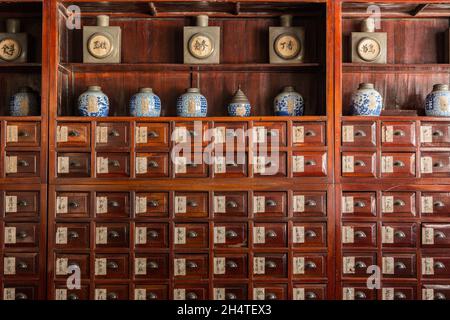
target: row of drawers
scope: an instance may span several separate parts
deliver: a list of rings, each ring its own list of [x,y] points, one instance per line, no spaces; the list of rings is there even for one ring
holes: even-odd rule
[[[446,283],[440,284],[422,284],[419,290],[418,290],[416,285],[402,284],[395,283],[389,284],[383,284],[382,288],[378,289],[369,289],[365,283],[345,283],[340,291],[340,296],[337,298],[344,300],[405,300],[450,300],[450,285]]]

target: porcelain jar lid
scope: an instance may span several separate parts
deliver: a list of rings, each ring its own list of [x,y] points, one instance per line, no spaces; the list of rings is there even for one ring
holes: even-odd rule
[[[106,27],[110,26],[109,25],[109,16],[105,15],[101,15],[97,16],[97,26]]]
[[[153,93],[153,92],[152,88],[144,87],[146,88],[141,88],[139,89],[139,93]]]
[[[89,86],[88,89],[90,91],[101,91],[101,87],[99,86]]]
[[[293,16],[291,15],[282,15],[281,17],[280,15],[281,25],[283,27],[291,27],[292,25]]]
[[[198,88],[189,88],[185,91],[188,93],[200,93],[200,89]]]
[[[433,87],[433,91],[447,91],[449,90],[449,86],[446,84],[434,84]]]
[[[367,89],[374,89],[374,84],[370,83],[360,83],[358,89],[358,90]]]
[[[245,103],[249,103],[249,101],[247,97],[241,89],[240,86],[239,86],[237,91],[235,93],[231,101],[231,103],[240,103],[244,104]]]
[[[16,19],[7,19],[6,22],[6,29],[7,33],[19,33],[20,31],[20,20]]]

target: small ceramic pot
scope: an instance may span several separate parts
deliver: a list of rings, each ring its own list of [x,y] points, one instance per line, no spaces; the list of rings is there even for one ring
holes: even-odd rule
[[[81,94],[78,99],[78,108],[80,116],[97,117],[107,117],[109,113],[109,100],[107,96],[102,92],[100,86],[89,86],[87,91]]]
[[[433,91],[427,95],[425,103],[425,112],[427,116],[435,116],[450,117],[450,95],[449,86],[445,84],[435,84],[433,87]]]
[[[288,86],[283,88],[283,91],[275,97],[274,102],[274,112],[276,116],[302,116],[304,112],[304,99],[299,93],[295,92],[294,87]]]
[[[160,99],[157,95],[153,93],[152,88],[141,88],[138,93],[137,93],[131,97],[129,105],[130,113],[131,116],[140,117],[159,117],[161,113],[161,103]]]
[[[228,105],[228,116],[242,117],[246,117],[250,116],[251,111],[251,107],[250,103],[248,99],[241,89],[240,90],[240,86],[237,91],[235,93],[231,101]]]
[[[177,115],[181,117],[206,117],[207,113],[207,101],[205,97],[201,94],[199,88],[190,88],[186,90],[186,93],[182,94],[177,100]]]
[[[12,116],[35,116],[40,114],[39,102],[39,98],[38,94],[29,87],[22,87],[10,98],[9,109],[9,114]]]
[[[374,85],[370,83],[361,83],[358,88],[358,90],[353,93],[351,97],[351,109],[353,115],[372,116],[380,116],[383,106],[382,97],[379,92],[374,89]]]

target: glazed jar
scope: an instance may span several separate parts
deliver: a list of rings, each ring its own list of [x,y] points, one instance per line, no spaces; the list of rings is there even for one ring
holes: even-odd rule
[[[228,115],[231,116],[242,117],[246,117],[250,116],[251,111],[251,107],[250,103],[248,99],[241,89],[240,90],[240,86],[237,91],[235,93],[231,101],[228,105]]]
[[[283,88],[283,91],[275,97],[274,102],[274,111],[275,115],[280,116],[302,116],[304,112],[304,99],[299,93],[295,92],[294,87],[288,86]]]
[[[435,84],[433,87],[433,91],[427,95],[425,105],[425,112],[427,116],[435,116],[450,117],[450,95],[449,86],[445,84]]]
[[[102,92],[100,86],[89,86],[87,90],[79,96],[78,101],[78,108],[80,116],[97,117],[107,117],[109,112],[109,100],[107,96]]]
[[[379,92],[374,89],[374,85],[371,83],[360,83],[358,89],[358,90],[353,93],[351,97],[351,107],[353,115],[372,116],[380,116],[383,106],[382,97]]]
[[[9,112],[11,116],[35,116],[40,114],[39,105],[39,99],[38,94],[29,87],[20,87],[18,92],[13,95],[10,100],[9,108]]]
[[[138,93],[137,93],[131,97],[129,105],[130,113],[131,116],[140,117],[159,117],[161,113],[161,102],[159,97],[155,94],[153,92],[152,88],[141,88]]]
[[[206,117],[207,113],[207,101],[205,97],[201,94],[199,88],[190,88],[177,99],[177,115],[181,117]]]

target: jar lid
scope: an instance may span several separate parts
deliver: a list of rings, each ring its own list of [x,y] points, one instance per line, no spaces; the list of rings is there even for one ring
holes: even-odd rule
[[[247,97],[244,93],[240,88],[240,85],[235,93],[231,101],[231,103],[249,103],[249,101]]]
[[[152,88],[144,87],[146,88],[141,88],[139,89],[139,93],[153,93],[153,92]]]
[[[361,26],[361,31],[364,32],[375,32],[375,19],[373,18],[367,18],[363,20]]]
[[[282,92],[295,92],[295,88],[292,86],[286,86],[284,87]]]
[[[359,90],[364,89],[374,89],[374,84],[370,83],[360,83],[358,88]]]
[[[105,15],[101,15],[97,16],[97,26],[106,27],[110,26],[109,25],[109,16]]]
[[[291,15],[282,15],[281,17],[280,15],[281,25],[283,27],[291,27],[292,25],[293,16]]]
[[[200,93],[200,89],[198,88],[188,88],[186,91],[186,92],[191,93]]]
[[[28,93],[33,92],[33,89],[32,88],[28,86],[23,86],[25,87],[19,87],[18,92],[23,93]]]
[[[446,84],[434,84],[433,87],[433,91],[447,91],[449,90],[449,86]]]
[[[89,86],[88,89],[90,91],[101,91],[101,87],[99,86]]]
[[[206,15],[198,15],[196,18],[196,26],[203,27],[208,27],[208,25],[209,17]]]
[[[19,33],[20,31],[20,20],[16,19],[7,19],[6,22],[6,29],[7,33]]]

